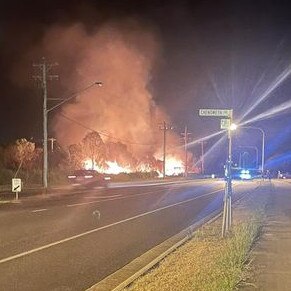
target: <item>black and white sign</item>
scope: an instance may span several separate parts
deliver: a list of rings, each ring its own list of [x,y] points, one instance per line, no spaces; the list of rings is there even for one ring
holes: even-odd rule
[[[19,178],[13,178],[12,181],[12,192],[21,192],[21,179]]]
[[[231,117],[231,114],[232,110],[226,109],[200,109],[199,111],[199,115],[202,116],[206,116],[223,117]]]

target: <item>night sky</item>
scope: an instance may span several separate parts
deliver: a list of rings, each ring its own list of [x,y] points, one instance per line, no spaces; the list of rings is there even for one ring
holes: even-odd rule
[[[56,24],[67,25],[77,22],[83,24],[89,31],[110,21],[120,21],[132,19],[153,32],[158,40],[160,53],[152,72],[149,88],[157,105],[166,111],[177,131],[181,133],[186,124],[195,140],[220,130],[219,120],[214,118],[203,118],[198,116],[198,108],[233,108],[235,120],[239,121],[246,111],[258,100],[262,99],[248,115],[243,118],[244,121],[275,108],[286,101],[287,107],[270,118],[265,118],[246,125],[261,127],[266,133],[266,155],[268,168],[278,169],[290,167],[291,117],[290,103],[291,83],[291,5],[286,1],[160,1],[88,1],[5,1],[1,6],[0,29],[0,64],[1,72],[0,143],[5,144],[20,137],[32,138],[39,141],[42,137],[42,99],[41,92],[32,77],[35,73],[31,63],[39,61],[42,56],[40,51],[32,57],[31,52],[36,45],[40,43],[47,29]],[[260,148],[261,136],[257,131],[245,131],[236,134],[234,140],[235,146],[250,145]],[[56,97],[71,91],[62,84],[61,79],[49,86],[51,97]],[[214,161],[217,156],[221,156],[219,149],[209,154],[209,159]],[[207,142],[206,149],[210,148],[219,138],[215,138]],[[59,63],[58,74],[66,72]],[[199,155],[199,147],[194,145],[192,150]]]

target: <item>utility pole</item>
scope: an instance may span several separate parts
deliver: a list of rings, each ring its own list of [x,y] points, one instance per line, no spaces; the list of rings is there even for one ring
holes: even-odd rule
[[[173,129],[173,127],[169,125],[167,125],[165,121],[163,121],[163,125],[161,127],[160,125],[160,130],[163,130],[163,178],[167,177],[166,176],[166,131],[172,129]]]
[[[204,142],[206,141],[202,141],[200,142],[201,144],[201,173],[203,176],[204,172]]]
[[[33,64],[33,66],[38,68],[39,70],[39,74],[32,77],[41,82],[41,86],[43,91],[43,187],[46,191],[47,190],[48,184],[48,124],[47,117],[48,113],[47,104],[48,97],[47,88],[47,80],[49,80],[58,79],[58,75],[50,75],[49,72],[51,68],[56,66],[57,64],[53,64],[47,63],[44,57],[43,56],[42,61],[42,62],[37,64]]]
[[[192,134],[188,132],[187,126],[185,126],[184,134],[183,132],[182,134],[184,138],[184,142],[185,156],[185,164],[184,162],[185,166],[184,175],[186,178],[188,175],[188,154],[187,149],[188,139],[189,141],[188,136]]]
[[[48,138],[48,142],[49,140],[51,144],[51,152],[55,151],[54,150],[54,142],[57,140],[54,138]]]

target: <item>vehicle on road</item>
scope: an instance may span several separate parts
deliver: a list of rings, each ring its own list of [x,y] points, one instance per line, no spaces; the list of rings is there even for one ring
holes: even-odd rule
[[[110,180],[110,176],[105,175],[94,170],[90,170],[80,169],[81,170],[76,170],[71,173],[67,176],[70,184],[74,186],[87,188],[104,187],[108,187],[109,182]]]
[[[261,178],[261,171],[257,169],[248,169],[236,168],[232,168],[232,178],[236,180],[251,180],[259,178]]]
[[[281,179],[290,179],[291,177],[291,173],[287,172],[282,172],[278,171],[278,178]]]

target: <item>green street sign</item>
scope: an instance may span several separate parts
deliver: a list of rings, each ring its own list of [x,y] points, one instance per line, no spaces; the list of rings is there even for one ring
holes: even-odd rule
[[[229,128],[231,124],[230,119],[221,119],[221,124],[220,125],[221,129],[229,129]]]
[[[206,116],[223,117],[231,117],[231,114],[232,110],[226,109],[200,109],[199,111],[199,115],[202,116]]]

